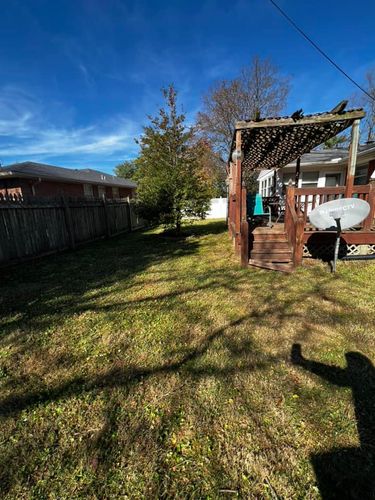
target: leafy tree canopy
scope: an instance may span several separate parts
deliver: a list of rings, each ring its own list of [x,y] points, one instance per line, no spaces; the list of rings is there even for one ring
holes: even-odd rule
[[[143,217],[151,222],[163,224],[166,228],[173,229],[176,233],[180,233],[183,218],[188,216],[195,217],[204,217],[205,213],[209,207],[209,202],[212,195],[212,182],[202,160],[204,146],[197,140],[193,129],[186,126],[185,121],[185,116],[177,112],[177,93],[172,85],[162,91],[165,99],[165,107],[161,109],[156,117],[150,117],[150,123],[144,127],[144,133],[138,142],[140,146],[140,153],[137,163],[139,167],[137,174],[138,184],[138,195],[140,212]]]
[[[128,160],[116,166],[114,170],[116,176],[123,178],[130,179],[135,179],[138,169],[139,166],[136,158],[133,160]]]
[[[349,136],[340,134],[325,141],[324,146],[323,144],[324,149],[328,149],[343,148],[347,146],[348,146],[349,140]]]

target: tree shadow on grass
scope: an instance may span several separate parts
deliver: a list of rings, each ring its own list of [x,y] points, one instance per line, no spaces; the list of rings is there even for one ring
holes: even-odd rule
[[[52,314],[56,317],[64,311],[68,314],[84,311],[92,301],[103,297],[107,292],[102,289],[123,282],[125,286],[124,292],[132,287],[131,280],[151,266],[156,266],[180,257],[191,256],[197,252],[200,244],[199,237],[211,234],[218,234],[226,230],[225,222],[215,222],[211,224],[196,224],[186,229],[187,238],[180,240],[165,238],[159,233],[139,232],[104,241],[93,243],[75,251],[48,257],[42,260],[34,261],[6,269],[0,269],[0,337],[11,331],[38,323],[38,329],[51,320],[48,316]],[[8,316],[13,316],[13,318],[4,320]],[[169,280],[164,275],[163,280]]]
[[[275,357],[261,353],[249,338],[236,343],[228,331],[239,326],[249,319],[256,319],[260,316],[255,312],[212,331],[197,347],[181,351],[179,360],[163,364],[141,368],[129,365],[117,366],[95,376],[73,378],[56,386],[9,396],[0,401],[0,417],[5,418],[16,416],[23,411],[76,397],[82,397],[90,392],[94,395],[104,391],[108,400],[106,415],[107,421],[95,442],[89,445],[93,457],[93,467],[104,479],[111,468],[114,455],[118,454],[114,438],[117,433],[120,422],[118,402],[110,397],[113,389],[121,389],[122,398],[129,397],[139,384],[143,384],[150,378],[161,378],[176,375],[194,391],[194,382],[206,377],[214,377],[228,383],[229,378],[243,372],[265,369],[271,363],[277,361]],[[24,440],[13,447],[12,450],[0,458],[0,481],[3,494],[11,491],[20,463],[20,457],[24,456],[26,448],[32,444]],[[223,348],[227,349],[233,356],[225,366],[219,365],[206,359],[203,363],[199,360],[204,356],[213,343],[221,340]],[[173,431],[169,421],[170,416],[163,418],[161,434]],[[160,472],[158,490],[165,491],[169,479]],[[151,432],[145,423],[139,422],[139,431],[144,436]],[[181,390],[175,396],[178,401],[177,407],[184,404],[184,399],[181,399]],[[95,492],[100,491],[105,486],[95,483]],[[139,434],[133,432],[132,439],[137,440]]]
[[[181,370],[193,377],[199,377],[209,375],[226,376],[241,370],[238,366],[217,367],[213,364],[206,363],[202,366],[194,366],[194,362],[204,355],[214,341],[224,335],[225,331],[241,324],[247,319],[261,317],[255,312],[232,322],[227,325],[212,332],[195,348],[181,351],[182,355],[180,360],[158,366],[141,368],[129,366],[125,368],[121,367],[116,367],[95,377],[77,377],[53,388],[43,389],[18,395],[12,395],[0,401],[0,416],[4,417],[16,414],[32,406],[59,400],[92,390],[116,387],[129,387],[140,380],[144,380],[152,376],[177,372]],[[246,340],[245,345],[237,346],[232,342],[227,342],[226,346],[235,356],[239,357],[252,346],[251,340]],[[262,355],[263,361],[246,364],[242,369],[248,371],[266,366],[266,362],[274,361],[273,357]]]
[[[213,233],[211,224],[192,226],[190,237],[176,241],[146,232],[96,244],[73,253],[59,256],[35,264],[34,270],[23,266],[24,274],[15,270],[23,285],[15,287],[13,300],[6,300],[1,306],[5,313],[13,312],[15,317],[9,317],[3,337],[13,343],[16,348],[36,349],[35,358],[43,356],[34,337],[27,345],[21,344],[29,326],[37,333],[52,320],[58,324],[66,318],[90,311],[118,314],[133,309],[138,312],[145,301],[161,311],[176,307],[176,313],[193,330],[197,322],[200,332],[180,332],[176,343],[172,339],[162,346],[162,355],[157,359],[145,356],[140,360],[124,356],[89,371],[63,372],[62,378],[43,379],[39,384],[18,378],[7,389],[8,396],[0,400],[0,416],[8,419],[9,425],[22,425],[21,419],[40,414],[46,419],[42,432],[32,436],[33,424],[25,424],[25,432],[15,431],[22,437],[0,457],[0,478],[3,482],[3,491],[11,491],[15,484],[30,484],[26,478],[32,476],[35,485],[40,477],[44,495],[54,491],[55,484],[45,486],[53,477],[53,466],[40,464],[37,451],[26,451],[48,448],[57,456],[56,463],[75,462],[88,455],[99,478],[87,487],[87,496],[108,498],[109,478],[119,458],[131,464],[139,459],[147,462],[150,454],[146,446],[139,454],[129,455],[128,449],[154,444],[159,456],[168,453],[168,439],[178,427],[179,410],[197,399],[199,385],[203,383],[220,383],[225,389],[225,397],[229,398],[239,374],[267,369],[269,365],[278,363],[279,359],[262,352],[253,341],[252,332],[259,324],[281,328],[287,322],[304,314],[293,310],[295,297],[282,296],[289,279],[270,273],[236,269],[226,265],[207,266],[197,269],[193,266],[174,267],[175,258],[193,256],[201,244],[196,237]],[[54,422],[53,412],[60,402],[76,405],[76,418],[80,417],[86,400],[105,399],[101,417],[105,423],[96,437],[80,444],[80,448],[58,455],[59,440],[53,441],[50,447],[46,436],[58,432],[58,423]],[[244,315],[215,329],[210,324],[210,304],[206,302],[196,310],[189,309],[191,295],[200,290],[207,291],[241,292],[241,287],[250,280],[256,299],[243,309]],[[160,390],[169,407],[155,430],[150,429],[149,423],[141,412],[132,418],[125,414],[131,406],[133,396],[143,397],[147,380],[154,391],[160,386],[176,385],[172,397]],[[151,497],[166,495],[177,483],[172,476],[170,462],[156,459],[155,472]],[[127,290],[135,286],[176,280],[176,285],[156,295],[152,289],[139,297],[127,298]],[[117,288],[121,284],[116,303],[96,301],[107,297],[106,285]],[[202,414],[196,404],[191,411],[197,424],[193,431],[199,432]],[[210,476],[213,491],[231,484]],[[43,360],[47,373],[54,373],[60,357],[50,363]],[[214,476],[218,477],[226,469],[218,457]],[[213,223],[218,233],[226,231],[224,223]],[[80,366],[81,361],[72,351],[73,362]],[[205,479],[194,475],[189,480],[198,482]],[[74,422],[69,422],[69,431],[75,432]],[[303,302],[311,290],[299,297]],[[312,293],[320,295],[321,291],[318,286]],[[117,440],[121,432],[126,443]],[[208,408],[206,418],[214,418]],[[15,283],[15,276],[11,276],[10,287]],[[32,285],[25,293],[22,286]],[[265,432],[260,422],[258,432]],[[203,492],[196,483],[196,491]],[[337,321],[346,321],[337,315]],[[139,478],[143,474],[140,465]],[[205,244],[210,245],[208,237]]]
[[[371,361],[365,356],[358,352],[346,352],[347,367],[345,369],[306,359],[302,354],[300,344],[294,344],[291,353],[291,359],[293,363],[337,386],[351,388],[352,392],[360,444],[359,448],[352,447],[335,449],[329,452],[316,454],[311,456],[311,461],[313,465],[323,500],[334,499],[366,499],[375,498],[375,369]]]

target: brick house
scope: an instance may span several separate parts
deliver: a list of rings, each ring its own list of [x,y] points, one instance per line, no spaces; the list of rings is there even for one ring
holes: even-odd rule
[[[72,197],[103,198],[131,198],[135,197],[136,187],[136,183],[131,180],[118,177],[92,169],[71,169],[31,162],[23,162],[9,165],[0,169],[0,195],[20,195],[24,197],[54,197],[64,195]]]

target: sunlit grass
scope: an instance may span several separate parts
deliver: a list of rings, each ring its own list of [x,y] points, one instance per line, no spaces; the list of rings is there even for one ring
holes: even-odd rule
[[[337,387],[290,361],[292,343],[301,343],[304,357],[344,368],[346,351],[358,351],[373,360],[375,352],[375,265],[370,263],[340,263],[334,277],[322,263],[312,262],[290,275],[239,267],[223,222],[206,222],[190,227],[184,239],[167,238],[153,230],[135,233],[1,272],[0,326],[0,490],[2,498],[154,498],[158,497],[199,498],[247,497],[260,498],[319,498],[319,493],[310,456],[335,448],[360,446],[350,388]]]

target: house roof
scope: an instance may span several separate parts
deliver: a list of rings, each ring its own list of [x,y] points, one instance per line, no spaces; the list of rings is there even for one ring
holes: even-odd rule
[[[361,108],[341,113],[321,113],[297,117],[289,117],[269,118],[257,121],[241,121],[237,122],[231,149],[231,153],[235,150],[236,146],[235,138],[237,133],[241,133],[241,149],[243,153],[243,165],[246,170],[280,168],[307,153],[330,138],[335,136],[353,124],[355,120],[362,118],[365,114]]]
[[[17,163],[0,168],[0,178],[18,177],[37,178],[59,181],[57,182],[69,182],[95,184],[119,187],[135,188],[138,185],[133,181],[129,179],[125,179],[92,169],[72,169],[26,161],[28,162]]]
[[[349,148],[337,148],[335,149],[324,149],[320,150],[312,151],[301,156],[301,165],[325,164],[326,163],[332,164],[333,163],[337,163],[339,164],[346,163],[349,153]],[[358,146],[357,160],[358,160],[366,156],[375,156],[375,144],[363,144]],[[291,167],[295,167],[295,162],[292,162],[285,166]]]
[[[301,166],[328,165],[336,164],[340,166],[346,166],[349,152],[349,148],[336,148],[334,149],[324,149],[312,151],[301,156]],[[375,143],[369,144],[360,144],[358,147],[357,162],[364,158],[375,159]],[[261,169],[257,178],[258,182],[259,181],[273,173],[273,169]],[[296,162],[294,161],[284,166],[296,169]],[[370,178],[375,178],[375,174]]]

